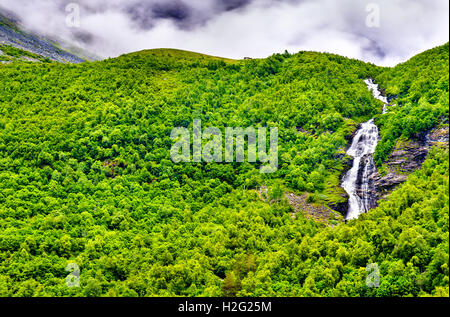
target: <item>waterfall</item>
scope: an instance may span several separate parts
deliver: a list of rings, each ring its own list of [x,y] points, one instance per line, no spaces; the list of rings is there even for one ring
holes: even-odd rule
[[[365,213],[376,206],[376,201],[373,194],[375,189],[371,175],[378,173],[373,158],[380,137],[378,128],[375,124],[373,118],[360,126],[354,137],[351,145],[346,154],[354,158],[352,167],[343,178],[342,186],[349,195],[349,207],[346,217],[346,221],[357,218],[363,213]],[[373,97],[384,102],[383,114],[387,112],[387,98],[382,96],[378,86],[374,83],[372,79],[368,79],[364,81],[373,93]]]
[[[370,175],[377,171],[374,163],[373,158],[379,138],[378,128],[374,123],[374,118],[363,124],[357,132],[354,138],[351,146],[347,152],[348,155],[354,157],[353,166],[344,177],[342,186],[349,195],[349,208],[346,217],[347,220],[357,218],[359,215],[368,211],[374,207],[374,201],[370,194],[370,190],[373,184],[371,184]]]
[[[368,79],[364,81],[368,87],[370,91],[372,91],[374,98],[375,98],[383,102],[384,104],[383,110],[383,114],[386,114],[387,112],[388,101],[387,97],[382,96],[382,94],[380,90],[378,85],[374,83],[372,79]]]

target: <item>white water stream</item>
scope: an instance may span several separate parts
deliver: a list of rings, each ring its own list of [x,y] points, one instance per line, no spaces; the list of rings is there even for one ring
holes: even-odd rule
[[[387,113],[388,100],[387,97],[382,96],[382,94],[380,90],[378,85],[374,83],[372,79],[368,79],[364,81],[368,87],[370,91],[372,91],[374,98],[375,98],[383,102],[384,104],[383,110],[383,114]]]
[[[367,122],[363,123],[355,135],[351,145],[347,152],[348,155],[354,157],[353,166],[343,178],[342,186],[349,195],[349,208],[346,216],[346,220],[358,218],[361,214],[369,211],[374,205],[374,201],[375,197],[371,197],[370,187],[372,186],[370,176],[376,171],[376,167],[373,158],[380,137],[378,128],[375,124],[373,118]],[[388,102],[387,98],[382,96],[378,86],[370,78],[364,81],[373,94],[376,99],[383,101],[384,105],[383,110],[386,114]]]

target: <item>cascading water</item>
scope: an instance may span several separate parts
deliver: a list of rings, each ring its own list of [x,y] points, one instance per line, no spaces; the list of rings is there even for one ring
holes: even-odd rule
[[[374,83],[372,79],[368,79],[364,81],[368,87],[370,91],[372,91],[374,98],[375,98],[383,102],[384,104],[383,110],[383,114],[387,113],[388,100],[387,97],[382,96],[382,94],[380,90],[378,85]]]
[[[348,220],[356,218],[361,214],[366,212],[373,208],[373,201],[370,196],[371,183],[369,177],[376,169],[373,159],[373,155],[375,151],[379,138],[378,129],[374,123],[374,119],[362,124],[360,129],[357,132],[354,138],[351,146],[347,152],[348,155],[354,157],[353,166],[345,176],[343,180],[342,187],[345,189],[349,196],[349,207],[346,219]]]
[[[357,218],[363,213],[365,213],[376,206],[376,201],[372,194],[375,188],[373,180],[371,177],[377,170],[373,158],[379,139],[379,132],[378,128],[375,124],[373,118],[367,122],[362,124],[353,139],[351,146],[347,152],[348,155],[354,157],[353,166],[343,178],[342,186],[349,195],[349,207],[346,217],[346,221]],[[370,90],[372,90],[374,97],[384,103],[383,113],[387,113],[387,106],[388,102],[386,97],[383,97],[377,85],[370,79],[364,80]]]

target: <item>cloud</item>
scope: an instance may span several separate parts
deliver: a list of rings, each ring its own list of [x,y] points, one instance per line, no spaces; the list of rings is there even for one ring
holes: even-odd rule
[[[255,57],[266,57],[276,52],[310,50],[334,53],[383,65],[391,66],[406,60],[418,53],[449,41],[448,0],[236,0],[85,0],[71,1],[29,0],[0,0],[0,5],[18,14],[26,26],[41,33],[59,37],[76,44],[103,57],[113,57],[121,54],[144,49],[167,47],[183,49],[232,58]],[[66,5],[72,2],[80,5],[81,28],[69,28],[66,24]],[[366,22],[372,18],[380,26],[369,27]]]

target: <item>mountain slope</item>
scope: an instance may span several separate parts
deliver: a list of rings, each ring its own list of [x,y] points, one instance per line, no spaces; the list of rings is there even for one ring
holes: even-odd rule
[[[448,295],[448,146],[436,145],[422,167],[374,210],[346,224],[330,217],[326,225],[307,218],[299,209],[297,214],[282,196],[283,190],[306,196],[308,205],[325,207],[344,201],[339,178],[347,166],[345,150],[358,125],[375,116],[380,122],[389,116],[381,115],[383,104],[372,97],[363,80],[372,76],[386,88],[396,76],[397,68],[388,69],[331,54],[307,52],[279,54],[260,60],[236,61],[171,50],[150,50],[92,63],[75,64],[13,62],[0,68],[0,296],[384,296],[403,296]],[[202,127],[279,127],[279,171],[265,175],[259,172],[260,163],[173,163],[170,158],[171,132],[174,127],[185,127],[192,131],[194,119],[202,119]],[[447,87],[448,45],[437,52],[436,70],[443,76],[430,75],[431,87],[442,81]],[[81,269],[80,287],[67,287],[65,269],[70,262]],[[366,267],[377,263],[381,274],[380,287],[368,287]],[[425,69],[423,63],[414,63],[402,72],[402,77]],[[399,87],[398,98],[408,98],[409,91]],[[430,102],[431,113],[442,105]],[[445,125],[445,113],[435,112]],[[438,98],[447,108],[449,98]],[[388,124],[383,124],[380,133],[386,133]],[[267,186],[267,195],[257,192]]]
[[[32,58],[32,60],[37,60],[41,58],[47,58],[50,60],[67,63],[80,63],[85,60],[58,47],[57,44],[47,39],[43,38],[24,30],[20,25],[20,22],[10,14],[0,12],[0,58],[3,54],[3,59],[6,60],[5,55],[9,59],[24,57]],[[15,54],[11,55],[7,53],[12,49],[11,48],[19,49],[28,53],[28,54],[16,56]]]
[[[388,154],[394,149],[396,141],[401,137],[408,139],[435,127],[440,123],[448,126],[449,104],[449,43],[418,55],[405,63],[398,65],[394,68],[386,70],[377,76],[380,85],[386,89],[386,93],[393,101],[389,116],[381,116],[376,123],[381,126],[382,139],[377,150],[376,159],[379,163],[386,159]]]

